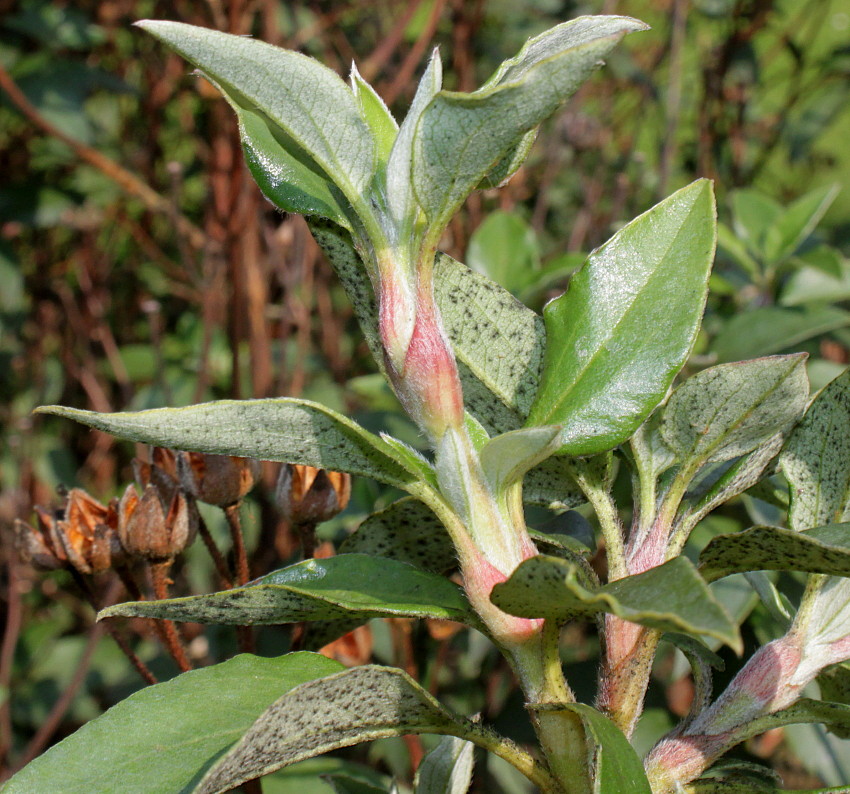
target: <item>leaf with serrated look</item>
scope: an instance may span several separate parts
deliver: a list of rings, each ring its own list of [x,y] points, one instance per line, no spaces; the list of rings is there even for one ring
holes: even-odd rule
[[[118,604],[102,611],[98,617],[133,616],[230,625],[277,624],[301,621],[319,621],[351,618],[392,617],[434,618],[463,622],[476,622],[459,587],[443,577],[420,570],[404,562],[358,554],[343,554],[327,559],[309,559],[267,575],[254,584],[217,593],[155,601],[143,601]]]
[[[11,778],[2,788],[4,794],[32,794],[46,791],[67,794],[142,794],[191,791],[208,765],[237,742],[260,716],[284,694],[307,681],[338,673],[344,666],[319,654],[302,652],[274,658],[241,655],[223,663],[187,672],[169,681],[141,689],[54,746]]]
[[[54,406],[41,407],[36,411],[69,418],[96,429],[138,442],[175,449],[229,455],[300,464],[366,476],[404,489],[417,479],[398,460],[392,446],[340,414],[318,403],[290,398],[212,402],[181,408],[167,408],[111,414]]]
[[[404,672],[396,669],[371,665],[351,669],[296,688],[282,697],[262,714],[240,741],[214,763],[196,788],[193,794],[218,794],[246,781],[304,759],[342,747],[389,736],[426,733],[459,736],[495,752],[509,744],[476,725],[453,716]],[[533,778],[535,765],[530,755],[511,745],[512,761]]]
[[[507,581],[495,586],[490,594],[493,603],[507,613],[526,618],[541,618],[564,622],[573,619],[589,619],[601,612],[611,613],[623,619],[662,631],[717,638],[740,653],[742,646],[738,629],[687,558],[678,557],[645,572],[626,577],[594,589],[575,563],[556,557],[540,555],[522,562]]]
[[[689,355],[699,327],[707,292],[707,282],[715,248],[715,205],[710,181],[700,180],[669,197],[619,231],[609,242],[591,254],[585,266],[572,278],[568,291],[548,304],[543,312],[548,336],[541,384],[528,419],[529,425],[562,424],[562,452],[580,456],[608,450],[630,437],[662,399]]]

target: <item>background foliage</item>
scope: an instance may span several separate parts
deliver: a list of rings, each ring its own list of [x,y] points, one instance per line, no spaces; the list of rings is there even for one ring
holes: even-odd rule
[[[129,662],[93,622],[93,609],[66,571],[43,575],[20,563],[11,544],[12,521],[31,518],[32,505],[54,503],[57,486],[82,486],[105,502],[132,480],[130,446],[55,418],[30,416],[36,405],[58,403],[102,411],[181,405],[215,398],[286,395],[313,398],[415,444],[418,440],[375,371],[349,308],[301,218],[278,215],[262,198],[244,168],[233,115],[211,86],[189,74],[183,62],[129,24],[144,17],[172,19],[244,34],[306,52],[345,74],[352,59],[393,109],[404,110],[431,46],[442,47],[448,87],[471,91],[530,36],[581,13],[624,13],[646,20],[653,30],[631,38],[543,130],[528,163],[503,191],[475,195],[443,240],[446,252],[493,277],[535,308],[562,291],[571,271],[622,223],[699,175],[715,178],[723,227],[709,310],[689,372],[717,362],[806,349],[813,388],[820,388],[850,361],[850,192],[833,187],[850,182],[850,14],[840,0],[629,0],[508,2],[501,0],[367,0],[340,2],[82,0],[67,2],[0,2],[0,481],[0,521],[5,627],[0,658],[0,761],[7,773],[141,685]],[[414,625],[389,619],[330,649],[342,662],[376,660],[416,672],[445,702],[464,713],[482,712],[508,735],[522,741],[526,723],[508,670],[480,638],[431,621]],[[795,726],[751,742],[739,754],[769,757],[791,785],[850,780],[850,757],[814,726]],[[243,512],[253,576],[298,558],[300,542],[273,502],[274,467],[267,465]],[[651,701],[636,741],[646,746],[689,706],[692,685],[670,648],[660,655]],[[693,537],[702,546],[715,534],[770,521],[772,505],[746,496],[703,523]],[[405,779],[428,738],[382,741],[348,754]],[[320,537],[337,546],[369,510],[394,496],[360,478],[347,511],[320,528]],[[188,625],[186,638],[194,665],[225,659],[238,647],[233,629]],[[213,589],[214,569],[197,543],[173,574],[175,595]],[[125,626],[137,652],[162,680],[178,671],[144,620]],[[592,691],[596,651],[593,638],[574,626],[565,633],[563,656]],[[335,772],[335,760],[319,759],[264,780],[265,792],[307,791],[307,775]],[[475,778],[480,791],[523,790],[496,759]],[[279,654],[291,644],[290,630],[265,626],[256,636],[260,654]],[[777,619],[758,606],[746,631],[750,647],[775,635]],[[722,584],[742,611],[753,609],[754,593],[744,582]],[[119,583],[94,581],[99,602],[126,600]],[[206,516],[215,537],[227,546],[225,520],[211,508]],[[589,533],[580,512],[554,519]]]

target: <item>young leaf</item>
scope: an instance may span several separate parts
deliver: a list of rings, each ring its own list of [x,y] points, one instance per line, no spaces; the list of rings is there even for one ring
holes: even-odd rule
[[[802,698],[787,708],[758,718],[734,730],[735,742],[740,742],[773,729],[793,724],[810,723],[821,723],[830,728],[850,729],[850,706],[842,704],[827,702],[806,698]]]
[[[779,263],[790,257],[813,231],[833,202],[840,191],[839,184],[832,184],[814,190],[799,198],[777,216],[765,234],[765,259],[771,263]]]
[[[843,521],[850,517],[850,369],[834,380],[818,394],[802,421],[794,430],[780,456],[780,466],[791,487],[790,525],[797,530]]]
[[[790,308],[774,306],[762,307],[736,315],[729,320],[713,342],[712,349],[720,362],[737,361],[770,354],[793,348],[802,342],[824,333],[850,325],[850,312],[831,306],[819,306],[815,305]]]
[[[423,570],[438,574],[444,574],[457,566],[456,554],[451,540],[443,525],[434,513],[420,501],[407,497],[391,504],[386,508],[367,517],[354,532],[345,539],[339,549],[341,554],[365,554],[409,563]]]
[[[474,744],[452,736],[448,736],[443,738],[437,746],[424,757],[417,771],[416,778],[415,794],[466,794],[471,784],[474,761]]]
[[[485,742],[482,729],[447,712],[437,701],[401,670],[370,665],[355,668],[296,688],[282,697],[262,714],[238,743],[209,769],[194,794],[216,794],[230,789],[243,782],[312,756],[357,743],[395,735],[429,733],[467,738],[476,743]]]
[[[218,593],[155,601],[143,601],[118,604],[101,611],[98,619],[119,616],[134,616],[227,625],[257,625],[355,618],[390,617],[435,618],[467,623],[474,619],[464,596],[457,586],[441,576],[420,570],[404,562],[360,554],[345,554],[325,559],[310,559],[271,573],[254,583]]]
[[[396,459],[392,447],[347,418],[318,403],[289,398],[212,402],[181,408],[166,408],[127,413],[106,414],[57,406],[39,407],[38,412],[58,415],[114,435],[143,443],[176,449],[230,455],[301,464],[366,476],[402,488],[409,486],[415,479]]]
[[[594,790],[595,794],[651,794],[650,786],[643,769],[642,762],[626,737],[613,722],[600,712],[588,705],[573,703],[565,707],[579,715],[590,740],[591,768],[595,769],[595,777]]]
[[[764,570],[780,570],[850,576],[850,524],[836,524],[803,531],[796,531],[778,527],[758,526],[739,532],[714,536],[699,556],[699,571],[709,583],[734,573]]]
[[[564,424],[563,451],[577,456],[610,449],[630,436],[661,400],[690,352],[702,315],[715,241],[715,205],[710,181],[700,180],[676,193],[623,228],[609,242],[591,254],[586,266],[574,276],[566,293],[548,304],[544,310],[547,332],[546,363],[537,397],[529,417],[529,424]]]
[[[554,557],[539,555],[523,562],[506,582],[495,585],[491,594],[492,602],[505,612],[521,617],[550,619],[562,622],[573,619],[589,619],[602,611],[657,630],[715,637],[739,652],[742,644],[737,628],[714,597],[690,561],[681,556],[640,574],[626,577],[594,590],[576,563]]]
[[[517,482],[533,467],[539,464],[556,452],[559,446],[560,426],[547,427],[524,428],[499,435],[489,441],[480,452],[481,464],[489,484],[495,494],[500,494]]]
[[[398,125],[383,100],[375,91],[362,77],[354,64],[352,64],[350,80],[352,91],[359,105],[363,116],[372,132],[376,142],[376,157],[384,173],[398,132]]]
[[[318,654],[302,652],[274,658],[241,655],[220,664],[194,670],[136,692],[53,747],[13,776],[3,787],[4,794],[32,794],[36,792],[59,792],[72,794],[148,794],[153,791],[172,792],[190,791],[208,765],[239,740],[263,713],[284,694],[305,682],[340,672],[344,666]]]
[[[414,141],[412,170],[414,190],[419,204],[427,215],[432,232],[443,228],[469,194],[494,167],[532,130],[553,113],[579,86],[626,33],[646,28],[643,23],[624,17],[581,17],[563,24],[528,42],[516,59],[505,63],[486,86],[472,94],[440,91],[421,114]]]
[[[238,94],[263,113],[320,166],[330,180],[336,183],[352,204],[357,205],[371,182],[376,167],[375,142],[352,93],[339,76],[316,60],[295,52],[281,49],[257,40],[175,22],[145,20],[137,24],[173,49],[211,77],[231,95]]]
[[[690,378],[673,393],[663,411],[661,429],[665,441],[689,471],[696,472],[704,463],[728,460],[748,453],[798,420],[805,409],[808,396],[808,382],[804,365],[806,354],[795,354],[722,365],[705,370]]]

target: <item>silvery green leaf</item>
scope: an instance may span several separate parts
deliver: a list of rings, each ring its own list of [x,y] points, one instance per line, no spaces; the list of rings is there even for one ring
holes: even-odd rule
[[[413,185],[419,204],[426,213],[432,230],[442,229],[469,194],[523,137],[556,111],[598,65],[600,61],[628,32],[645,29],[644,23],[625,17],[602,16],[580,18],[560,25],[528,42],[515,59],[506,63],[482,89],[471,94],[443,91],[438,93],[423,112],[416,131],[413,152]]]
[[[466,794],[471,783],[474,763],[474,744],[456,737],[448,736],[443,738],[437,746],[424,757],[417,771],[415,790],[415,794]]]
[[[359,105],[363,116],[372,132],[376,142],[376,156],[382,170],[385,172],[398,131],[398,125],[387,106],[371,85],[362,78],[354,63],[352,65],[350,79],[351,89]]]
[[[790,525],[798,530],[839,522],[850,519],[850,371],[846,371],[835,379],[818,394],[804,417],[791,434],[780,456],[780,466],[791,487]]]
[[[492,438],[480,451],[481,464],[488,482],[495,493],[500,494],[516,482],[520,481],[531,468],[539,464],[556,452],[559,446],[560,426],[546,426],[548,427],[527,428],[508,432]]]
[[[137,24],[173,49],[215,80],[230,95],[239,94],[243,100],[266,115],[336,183],[352,204],[356,204],[370,185],[376,167],[375,142],[352,93],[338,75],[312,58],[252,39],[176,22],[145,20]]]
[[[674,451],[684,467],[693,472],[706,463],[728,460],[747,454],[796,422],[805,410],[808,396],[808,383],[804,365],[806,354],[794,354],[715,366],[691,377],[673,393],[663,411],[661,431],[665,441]]]

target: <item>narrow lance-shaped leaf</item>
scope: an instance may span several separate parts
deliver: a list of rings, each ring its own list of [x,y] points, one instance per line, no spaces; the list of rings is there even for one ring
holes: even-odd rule
[[[398,132],[398,125],[387,106],[369,83],[364,80],[354,64],[352,64],[350,79],[352,91],[359,105],[363,116],[372,132],[376,142],[376,156],[381,170],[386,171],[387,164]]]
[[[796,200],[777,217],[765,234],[765,256],[770,263],[778,263],[791,256],[812,232],[828,210],[840,191],[839,184],[831,184],[814,190]]]
[[[65,794],[147,794],[153,791],[170,792],[190,792],[210,762],[225,752],[249,730],[256,719],[288,691],[305,682],[342,671],[342,664],[317,654],[302,652],[274,658],[241,655],[222,663],[188,672],[166,682],[142,689],[88,723],[22,769],[2,787],[4,794],[32,794],[36,792],[61,792]]]
[[[415,790],[416,794],[466,794],[471,784],[474,761],[474,744],[452,736],[443,738],[437,746],[425,756],[417,770]]]
[[[780,466],[791,486],[790,526],[798,530],[844,521],[850,517],[850,371],[846,371],[830,383],[815,399],[803,419],[792,433],[780,457]]]
[[[269,574],[255,583],[216,593],[163,600],[122,603],[101,611],[98,617],[133,616],[230,625],[256,625],[355,618],[390,617],[434,618],[468,623],[475,621],[464,596],[457,586],[441,576],[420,570],[405,562],[359,554],[343,554],[328,559],[304,561]]]
[[[339,76],[315,60],[299,53],[278,48],[260,41],[175,22],[146,20],[137,24],[162,41],[210,76],[230,94],[238,93],[275,123],[324,170],[325,174],[336,183],[351,202],[355,204],[370,183],[375,170],[375,142],[352,93]]]
[[[544,311],[547,333],[546,361],[540,387],[528,420],[529,424],[563,424],[563,451],[577,456],[607,450],[627,439],[664,397],[674,377],[688,357],[701,320],[715,243],[715,210],[711,183],[702,179],[681,190],[629,224],[589,257],[587,264],[573,278],[566,293],[548,304]]]
[[[228,790],[241,783],[306,758],[361,742],[397,735],[428,733],[458,736],[495,751],[508,744],[506,740],[495,740],[492,733],[450,714],[429,694],[401,670],[370,665],[356,668],[298,687],[285,695],[264,712],[239,742],[212,766],[194,792],[198,794],[214,794]],[[526,773],[533,773],[534,761],[518,747],[510,746],[516,763],[525,766]]]
[[[410,485],[414,478],[395,459],[390,446],[349,419],[317,403],[289,398],[212,402],[183,408],[169,408],[110,414],[53,406],[39,408],[38,412],[58,415],[114,435],[143,443],[177,449],[302,464],[367,476],[403,488]]]
[[[472,94],[442,91],[436,95],[421,116],[414,141],[413,186],[420,206],[424,209],[433,231],[442,229],[469,194],[525,135],[553,113],[579,86],[626,33],[646,28],[642,22],[625,17],[580,17],[560,25],[530,41],[515,60],[507,63],[486,86]]]
[[[625,577],[594,590],[576,563],[555,557],[541,555],[522,562],[507,581],[494,587],[491,596],[493,603],[504,611],[520,617],[549,619],[562,622],[573,619],[589,619],[602,611],[657,630],[715,637],[739,652],[742,646],[738,629],[715,598],[690,561],[683,557],[678,557],[643,573]]]
[[[808,382],[805,371],[805,354],[787,355],[718,366],[705,370],[690,378],[674,392],[663,411],[661,431],[665,441],[675,452],[678,459],[689,472],[694,473],[705,463],[729,460],[747,453],[796,422],[805,410],[808,396]]]
[[[699,570],[708,582],[736,573],[763,570],[779,570],[829,574],[839,576],[850,576],[850,524],[835,524],[804,531],[795,531],[779,527],[757,526],[740,532],[718,535],[711,540],[699,556]]]

